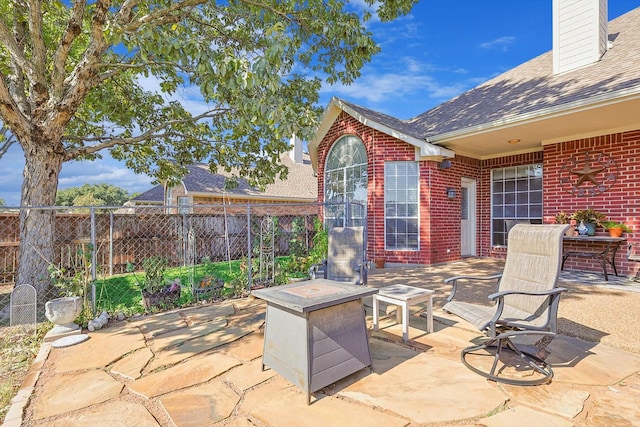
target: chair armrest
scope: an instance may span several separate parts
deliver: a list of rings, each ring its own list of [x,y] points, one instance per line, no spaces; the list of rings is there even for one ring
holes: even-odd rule
[[[322,273],[322,277],[326,278],[326,271],[327,261],[326,259],[321,262],[322,263],[313,264],[309,269],[309,275],[311,279],[316,279],[318,275],[318,273]]]
[[[494,300],[500,298],[502,298],[507,295],[518,295],[541,296],[546,296],[558,294],[568,290],[565,288],[554,288],[549,290],[536,292],[534,291],[515,291],[513,290],[497,292],[489,295],[488,299]]]
[[[355,284],[358,285],[362,285],[366,286],[367,285],[369,264],[368,262],[363,262],[365,263],[359,264],[356,268],[357,276]]]
[[[556,318],[560,294],[568,289],[559,287],[548,290],[536,292],[532,291],[512,291],[514,290],[497,292],[488,296],[489,299],[493,300],[497,300],[495,313],[491,320],[487,323],[490,333],[490,337],[495,338],[496,336],[496,325],[502,314],[504,307],[504,297],[508,295],[519,295],[542,296],[550,296],[552,297],[550,305],[550,327],[554,334],[556,329],[555,318]]]
[[[496,280],[496,285],[498,285],[499,280],[502,276],[502,273],[494,275],[488,276],[458,276],[445,279],[444,283],[447,284],[452,283],[452,289],[451,294],[447,297],[446,301],[449,302],[453,300],[457,291],[458,287],[458,280]]]

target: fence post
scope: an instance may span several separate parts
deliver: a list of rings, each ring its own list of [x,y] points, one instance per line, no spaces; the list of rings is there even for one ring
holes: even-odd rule
[[[109,228],[109,276],[113,276],[113,222],[114,218],[113,211],[110,211]]]
[[[91,243],[92,247],[91,262],[91,276],[92,280],[91,284],[92,300],[91,298],[92,308],[92,314],[95,314],[96,310],[96,291],[95,282],[97,278],[96,275],[97,253],[96,234],[95,207],[91,206],[90,210],[91,230]]]
[[[252,259],[251,240],[251,208],[250,204],[247,204],[247,263],[247,290],[250,291],[251,286],[252,266],[251,257]]]

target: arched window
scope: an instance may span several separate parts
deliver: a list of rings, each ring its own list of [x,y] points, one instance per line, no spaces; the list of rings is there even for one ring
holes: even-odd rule
[[[328,154],[325,166],[325,183],[324,190],[325,212],[325,227],[330,228],[336,226],[345,226],[364,225],[364,219],[366,215],[367,193],[368,180],[367,175],[367,157],[365,148],[360,139],[354,136],[344,136],[334,144]],[[345,211],[347,200],[349,202],[350,212]],[[345,221],[346,217],[350,217],[350,221]]]

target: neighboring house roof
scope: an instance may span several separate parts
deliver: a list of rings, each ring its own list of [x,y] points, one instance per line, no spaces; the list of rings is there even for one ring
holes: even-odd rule
[[[243,179],[239,177],[237,187],[232,189],[225,189],[225,180],[232,175],[224,172],[212,174],[207,164],[194,164],[187,167],[188,172],[182,180],[182,185],[188,194],[206,197],[208,196],[278,200],[309,202],[317,200],[317,179],[313,172],[308,154],[303,155],[302,163],[297,163],[292,160],[290,153],[282,153],[281,162],[289,169],[287,180],[278,180],[274,183],[266,186],[265,191],[261,191],[257,188],[251,186]],[[161,184],[136,197],[131,200],[139,205],[145,202],[164,202],[164,190]]]
[[[350,114],[355,111],[355,118],[373,128],[385,127],[390,129],[387,133],[414,145],[416,139],[425,143],[443,146],[460,154],[476,158],[491,158],[521,152],[540,151],[545,144],[597,135],[604,131],[617,132],[640,128],[640,35],[638,28],[640,20],[640,7],[608,23],[610,48],[598,62],[569,72],[553,75],[553,52],[547,52],[468,91],[455,98],[409,120],[398,119],[334,98],[327,109],[314,139],[309,145],[310,153],[314,159],[316,148],[340,113],[332,110],[337,108]],[[518,140],[518,144],[507,144],[511,140]]]
[[[212,174],[207,164],[196,164],[188,167],[189,171],[182,181],[187,194],[202,195],[202,196],[211,195],[252,198],[297,201],[317,201],[317,179],[313,172],[308,154],[303,155],[303,163],[295,163],[292,159],[290,153],[282,153],[281,161],[288,169],[288,176],[286,180],[277,180],[272,184],[267,185],[263,191],[251,186],[243,179],[239,177],[237,188],[225,190],[225,180],[232,175],[224,172]]]
[[[164,190],[163,185],[158,185],[146,191],[131,199],[130,202],[133,202],[137,204],[144,204],[148,203],[152,204],[163,203],[164,199]]]

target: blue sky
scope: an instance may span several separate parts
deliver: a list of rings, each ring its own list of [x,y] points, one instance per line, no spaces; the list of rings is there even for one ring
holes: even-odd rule
[[[488,2],[469,0],[456,1],[422,0],[414,8],[411,14],[391,23],[369,22],[368,27],[383,50],[362,71],[362,76],[351,86],[324,86],[321,92],[320,106],[325,107],[333,96],[403,119],[411,118],[497,75],[550,50],[552,46],[552,33],[551,0],[534,0],[516,1],[496,0]],[[112,160],[106,152],[102,161],[66,163],[63,167],[59,185],[60,189],[88,184],[108,183],[125,189],[131,193],[145,191],[152,187],[151,178],[135,174]],[[19,204],[24,160],[20,147],[14,146],[0,161],[0,197],[11,207]],[[610,0],[608,6],[609,20],[640,6],[640,0]]]

